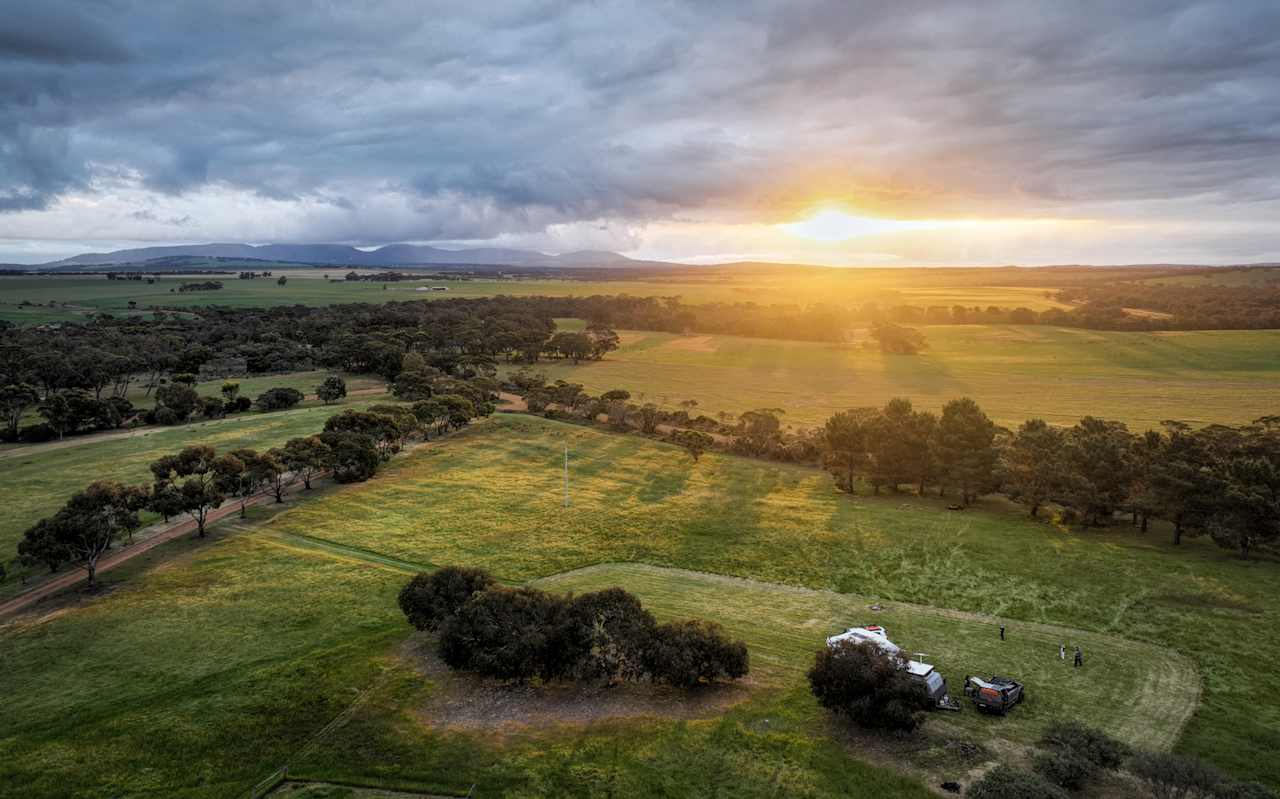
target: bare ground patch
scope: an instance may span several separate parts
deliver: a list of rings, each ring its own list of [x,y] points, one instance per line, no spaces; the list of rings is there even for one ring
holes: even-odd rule
[[[602,685],[559,682],[540,684],[514,684],[450,670],[435,654],[433,637],[415,634],[401,649],[401,656],[438,688],[414,713],[424,725],[438,729],[508,731],[552,725],[584,726],[605,720],[649,718],[684,720],[714,718],[749,698],[753,687],[749,679],[736,683],[684,689],[646,683]]]

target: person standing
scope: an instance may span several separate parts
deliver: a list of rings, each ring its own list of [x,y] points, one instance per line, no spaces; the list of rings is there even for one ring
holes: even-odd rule
[[[999,631],[1000,640],[1003,641],[1005,640],[1005,626],[1001,625]]]
[[[1060,660],[1065,661],[1065,643],[1060,643]]]
[[[1083,663],[1083,655],[1081,650],[1079,646],[1076,645],[1074,655],[1074,667],[1082,667]]]

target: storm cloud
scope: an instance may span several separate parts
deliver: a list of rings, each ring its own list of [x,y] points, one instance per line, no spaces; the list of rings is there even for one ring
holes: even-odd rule
[[[1248,255],[1280,250],[1265,223],[1280,207],[1280,4],[1272,2],[944,2],[370,3],[289,2],[147,3],[129,0],[1,2],[0,38],[0,235],[12,241],[50,238],[229,239],[290,241],[553,241],[556,229],[615,230],[604,242],[634,243],[645,225],[702,218],[731,223],[776,223],[818,196],[855,197],[869,212],[909,216],[1101,217],[1121,214],[1129,220],[1257,220],[1230,250]],[[1221,231],[1206,235],[1204,247],[1221,247]]]

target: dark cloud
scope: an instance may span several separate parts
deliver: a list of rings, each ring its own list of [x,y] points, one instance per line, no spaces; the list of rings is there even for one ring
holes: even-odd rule
[[[301,237],[332,239],[337,211],[352,238],[481,238],[540,230],[551,224],[609,217],[645,221],[712,207],[767,213],[820,188],[857,191],[889,208],[914,212],[1080,213],[1089,203],[1202,200],[1209,207],[1242,201],[1271,202],[1280,188],[1280,5],[1268,0],[1201,2],[982,2],[614,3],[222,2],[0,2],[0,212],[42,208],[69,192],[95,192],[104,176],[130,175],[162,197],[218,186],[273,200],[312,203],[328,210]],[[371,197],[400,192],[418,199],[411,216],[379,221]]]
[[[65,65],[83,63],[120,63],[128,60],[129,52],[109,31],[83,8],[77,10],[43,2],[19,2],[4,4],[4,24],[0,28],[0,60],[34,61]]]

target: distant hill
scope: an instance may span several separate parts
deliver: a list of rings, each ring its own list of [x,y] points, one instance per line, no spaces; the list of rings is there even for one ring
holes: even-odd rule
[[[320,244],[275,244],[258,246],[233,243],[163,246],[128,249],[105,253],[87,253],[40,265],[39,268],[68,268],[147,263],[162,259],[188,258],[230,259],[318,265],[364,267],[386,267],[424,265],[498,265],[552,267],[621,267],[651,264],[608,251],[580,251],[554,255],[528,250],[496,248],[482,248],[453,250],[420,245],[392,244],[368,251],[342,245]]]

